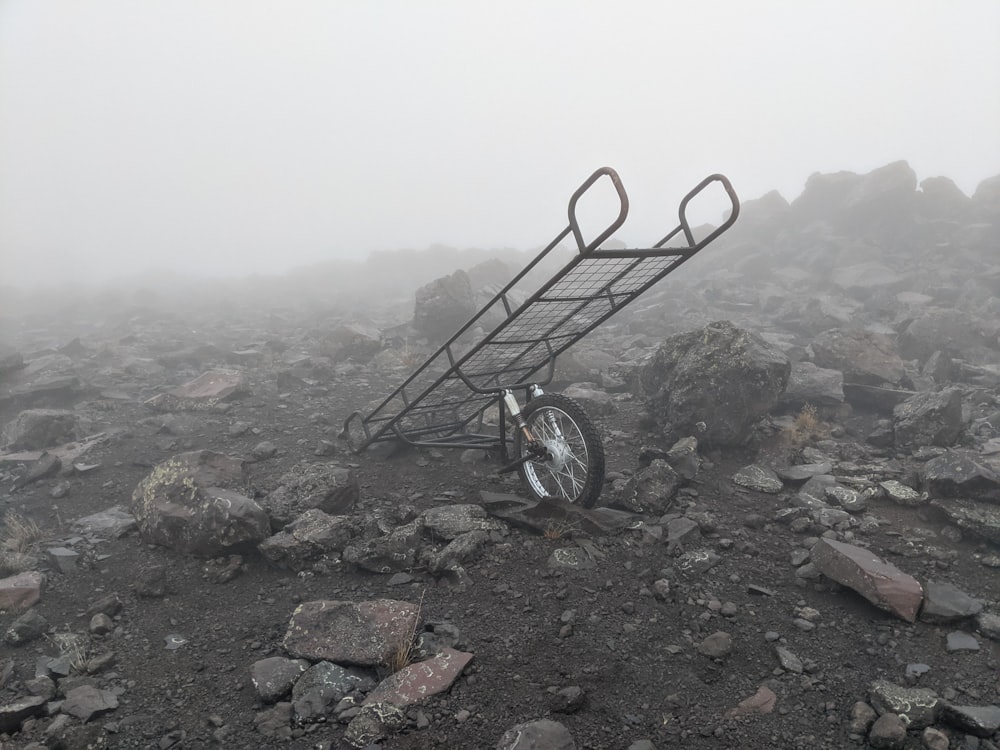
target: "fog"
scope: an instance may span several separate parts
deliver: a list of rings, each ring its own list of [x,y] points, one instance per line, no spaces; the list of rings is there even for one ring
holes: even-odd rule
[[[726,173],[744,200],[776,189],[792,201],[813,172],[865,171],[903,158],[922,178],[946,175],[968,194],[1000,168],[1000,4],[994,0],[806,3],[795,1],[672,3],[655,2],[294,2],[135,0],[44,3],[10,0],[0,5],[0,284],[23,286],[102,282],[164,271],[198,276],[271,274],[314,263],[429,245],[527,250],[546,244],[566,225],[566,199],[595,168],[608,164],[619,171],[632,200],[632,215],[619,239],[646,245],[674,225],[677,200],[704,175]],[[702,220],[719,220],[725,202],[698,208]]]

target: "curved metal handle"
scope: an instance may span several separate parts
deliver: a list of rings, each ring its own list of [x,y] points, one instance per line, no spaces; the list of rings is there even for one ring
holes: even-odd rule
[[[732,210],[729,218],[698,244],[703,245],[707,244],[726,231],[734,224],[738,217],[740,208],[740,202],[728,178],[720,174],[714,174],[707,177],[696,186],[682,199],[678,209],[680,224],[690,247],[696,244],[687,219],[686,210],[688,203],[710,184],[714,182],[721,183],[731,202]]]
[[[609,167],[602,167],[595,171],[571,196],[568,206],[569,225],[578,246],[578,251],[582,253],[598,247],[616,231],[623,224],[627,217],[629,208],[628,198],[619,176],[615,170]],[[576,215],[576,206],[578,201],[589,189],[595,182],[603,176],[609,177],[617,193],[620,203],[620,208],[618,216],[600,235],[589,243],[585,243]]]

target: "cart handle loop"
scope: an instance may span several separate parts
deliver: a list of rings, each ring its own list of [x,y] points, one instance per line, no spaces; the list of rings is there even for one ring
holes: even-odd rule
[[[619,176],[615,170],[609,167],[602,167],[595,171],[571,196],[568,206],[569,227],[573,234],[577,244],[578,251],[582,254],[597,248],[615,232],[626,220],[629,209],[629,201]],[[588,244],[584,240],[576,214],[576,206],[578,201],[598,179],[605,176],[610,178],[619,198],[620,208],[618,216],[604,231]]]
[[[680,223],[689,246],[695,246],[695,240],[687,218],[686,211],[689,202],[699,194],[709,185],[714,182],[721,183],[731,203],[731,212],[727,220],[698,244],[702,246],[708,244],[731,227],[738,218],[740,209],[740,202],[728,178],[720,174],[714,174],[705,178],[684,197],[679,205],[678,211]]]

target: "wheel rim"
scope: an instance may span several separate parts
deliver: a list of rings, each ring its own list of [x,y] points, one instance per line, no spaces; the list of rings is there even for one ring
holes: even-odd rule
[[[589,456],[582,432],[570,415],[555,407],[545,407],[530,415],[528,426],[535,438],[546,447],[550,459],[529,461],[524,464],[524,474],[528,484],[537,495],[562,497],[572,502],[581,497],[587,482],[589,471]]]

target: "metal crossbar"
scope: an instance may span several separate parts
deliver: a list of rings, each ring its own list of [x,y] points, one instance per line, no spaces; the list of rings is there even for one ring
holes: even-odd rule
[[[365,415],[355,411],[345,422],[345,432],[356,451],[378,441],[397,440],[424,446],[475,448],[498,448],[506,457],[507,445],[503,405],[498,403],[501,392],[550,382],[559,355],[721,235],[737,221],[740,203],[726,176],[711,174],[689,192],[678,205],[679,224],[652,247],[643,249],[605,249],[600,246],[621,227],[628,215],[628,199],[617,173],[607,166],[594,172],[571,197],[568,208],[569,224],[539,255],[372,411]],[[621,204],[617,218],[587,243],[575,214],[578,200],[602,177],[610,179]],[[731,211],[724,223],[697,241],[687,219],[687,207],[691,200],[713,183],[721,184],[731,203]],[[578,250],[566,264],[539,287],[530,274],[555,248],[572,236]],[[483,333],[484,323],[500,320]]]

